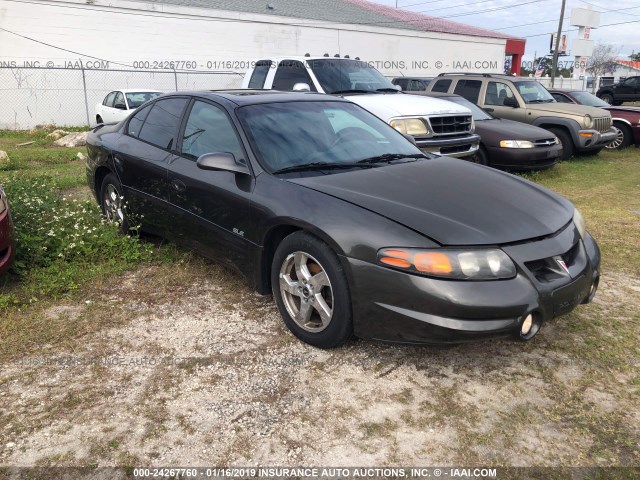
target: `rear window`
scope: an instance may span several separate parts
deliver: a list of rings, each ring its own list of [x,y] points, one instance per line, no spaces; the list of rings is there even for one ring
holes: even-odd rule
[[[476,105],[478,103],[479,99],[480,90],[482,85],[482,81],[478,80],[465,80],[463,79],[458,81],[454,93],[463,97]]]
[[[177,132],[182,117],[182,113],[187,103],[187,99],[181,98],[170,98],[172,99],[160,100],[153,104],[152,108],[144,122],[138,138],[163,149],[170,149]]]
[[[250,89],[263,89],[267,76],[272,65],[272,62],[269,60],[262,60],[257,62],[249,82],[248,87]]]
[[[451,85],[452,80],[450,79],[442,79],[436,81],[432,89],[433,92],[436,92],[447,93]]]

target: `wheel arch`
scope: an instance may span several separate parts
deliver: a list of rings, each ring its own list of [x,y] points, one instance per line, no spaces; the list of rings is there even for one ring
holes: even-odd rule
[[[105,177],[109,174],[113,174],[113,171],[109,168],[103,165],[96,168],[94,175],[94,185],[96,194],[96,198],[100,201],[100,196],[101,192],[100,191]]]
[[[551,117],[540,117],[532,123],[535,126],[548,130],[551,128],[559,128],[565,130],[570,136],[576,148],[579,144],[579,138],[578,138],[580,127],[577,121],[571,119]]]
[[[261,257],[259,261],[259,271],[256,288],[260,294],[267,294],[271,292],[271,270],[273,258],[278,245],[287,237],[296,232],[306,232],[316,237],[328,245],[338,256],[342,265],[346,268],[343,251],[327,233],[317,227],[295,219],[280,219],[268,229],[263,239]]]

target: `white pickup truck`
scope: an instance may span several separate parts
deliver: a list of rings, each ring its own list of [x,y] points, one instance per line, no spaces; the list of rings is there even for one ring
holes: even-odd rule
[[[358,59],[306,56],[269,58],[257,60],[245,76],[242,87],[246,89],[271,89],[283,91],[309,91],[342,96],[361,106],[388,123],[399,131],[412,136],[423,151],[455,157],[470,157],[478,150],[480,137],[476,134],[471,112],[465,107],[447,101],[429,97],[420,97],[404,94],[378,71],[367,63]]]

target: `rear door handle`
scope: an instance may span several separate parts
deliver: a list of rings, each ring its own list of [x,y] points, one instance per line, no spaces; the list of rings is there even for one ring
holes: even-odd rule
[[[181,193],[185,192],[187,187],[186,187],[185,183],[180,180],[176,179],[173,179],[171,183],[172,188],[176,191],[180,193]]]

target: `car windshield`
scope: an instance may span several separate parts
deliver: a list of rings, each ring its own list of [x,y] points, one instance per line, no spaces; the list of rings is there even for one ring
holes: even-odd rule
[[[591,93],[582,91],[571,92],[571,96],[574,97],[577,102],[582,105],[595,107],[606,108],[611,106]]]
[[[490,120],[495,118],[489,114],[476,105],[469,101],[463,97],[459,96],[449,96],[445,97],[437,97],[463,106],[471,110],[474,121]]]
[[[535,103],[550,103],[555,102],[555,100],[545,87],[539,83],[534,81],[522,81],[518,82],[513,82],[526,104]]]
[[[130,92],[126,94],[126,98],[130,109],[136,109],[144,103],[157,97],[162,94],[158,92]]]
[[[296,169],[303,170],[307,167],[319,170],[328,165],[333,169],[342,169],[370,167],[376,162],[411,161],[424,157],[421,151],[400,134],[384,122],[356,105],[344,102],[288,102],[246,106],[238,109],[238,116],[263,167],[273,173]]]
[[[353,91],[373,92],[386,91],[397,91],[396,87],[385,77],[381,73],[364,61],[340,59],[329,59],[322,59],[310,60],[307,62],[321,85],[325,93],[332,94]]]

